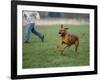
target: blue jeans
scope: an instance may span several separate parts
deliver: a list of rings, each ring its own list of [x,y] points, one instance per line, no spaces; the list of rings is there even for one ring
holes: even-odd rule
[[[41,39],[45,36],[41,33],[37,31],[36,31],[35,27],[35,23],[31,23],[27,25],[28,27],[26,31],[25,37],[27,42],[28,41],[30,40],[30,32],[31,32],[37,36]]]

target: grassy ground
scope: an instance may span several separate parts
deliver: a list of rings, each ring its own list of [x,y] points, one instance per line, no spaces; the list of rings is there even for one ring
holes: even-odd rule
[[[31,33],[31,39],[29,44],[23,43],[23,64],[23,68],[35,68],[52,67],[60,67],[77,66],[82,66],[89,65],[89,25],[78,25],[80,26],[72,25],[65,25],[65,27],[69,27],[69,33],[74,34],[78,36],[80,40],[79,39],[80,43],[79,48],[77,54],[74,50],[74,45],[67,49],[66,49],[64,53],[66,55],[61,55],[59,51],[56,51],[55,53],[56,47],[56,45],[59,44],[60,39],[59,36],[58,31],[60,27],[59,25],[54,25],[50,26],[37,26],[37,30],[40,32],[43,32],[45,35],[45,39],[43,44],[40,39],[36,36]],[[25,38],[24,37],[25,30],[23,27],[23,41],[24,43]]]

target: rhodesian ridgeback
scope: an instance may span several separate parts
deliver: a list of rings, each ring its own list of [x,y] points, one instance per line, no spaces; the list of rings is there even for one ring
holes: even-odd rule
[[[75,45],[75,51],[76,53],[79,45],[79,39],[76,35],[68,34],[67,30],[70,28],[64,28],[63,24],[61,24],[61,28],[59,29],[59,33],[61,38],[60,45],[64,46],[63,47],[63,49],[59,51],[63,52],[62,53],[62,55],[65,49],[66,48],[72,46],[70,45]],[[56,47],[59,48],[59,45]]]

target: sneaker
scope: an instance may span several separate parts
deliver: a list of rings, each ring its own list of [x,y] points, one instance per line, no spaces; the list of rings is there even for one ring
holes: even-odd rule
[[[29,41],[25,41],[24,43],[29,43]]]

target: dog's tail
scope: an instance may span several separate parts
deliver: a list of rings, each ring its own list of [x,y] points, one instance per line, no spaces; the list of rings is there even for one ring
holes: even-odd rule
[[[75,50],[77,53],[77,49],[79,46],[79,39],[78,37],[75,43]]]

